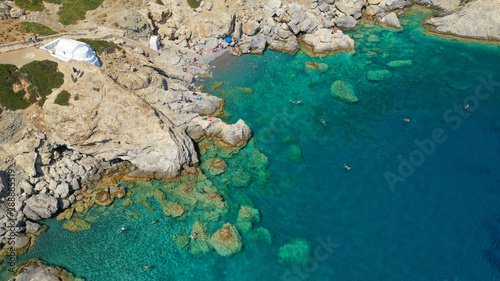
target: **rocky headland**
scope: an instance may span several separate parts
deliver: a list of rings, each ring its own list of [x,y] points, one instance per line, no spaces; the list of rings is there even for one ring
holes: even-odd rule
[[[86,20],[66,27],[57,21],[57,5],[50,4],[46,10],[39,12],[24,11],[12,1],[0,1],[0,18],[7,22],[25,21],[41,23],[58,31],[83,33],[85,38],[103,38],[120,46],[123,50],[101,55],[102,68],[76,61],[58,62],[58,70],[64,74],[64,84],[53,92],[42,107],[33,105],[27,109],[14,111],[6,110],[0,115],[0,156],[3,161],[0,174],[0,235],[6,256],[10,250],[9,239],[16,235],[15,251],[19,254],[25,252],[44,229],[37,221],[59,215],[69,208],[88,208],[93,205],[87,199],[90,193],[99,205],[105,205],[114,197],[124,196],[125,191],[114,185],[106,186],[98,192],[86,187],[87,183],[100,181],[103,176],[120,170],[130,179],[173,179],[181,175],[198,173],[199,155],[195,144],[205,139],[216,141],[220,147],[229,150],[245,145],[251,136],[250,128],[241,120],[234,124],[227,124],[215,116],[223,110],[224,100],[204,93],[193,85],[197,77],[209,73],[211,59],[235,47],[239,53],[262,53],[266,48],[291,53],[297,52],[301,47],[311,55],[322,55],[340,51],[354,51],[354,40],[341,30],[357,29],[358,20],[365,16],[392,28],[402,28],[398,18],[408,6],[418,4],[439,10],[443,13],[426,21],[432,32],[467,38],[500,41],[500,0],[370,0],[224,1],[220,0],[204,1],[196,8],[190,7],[186,1],[176,0],[148,1],[105,1],[96,9],[87,12]],[[258,212],[244,207],[236,227],[229,224],[211,236],[209,243],[222,255],[229,256],[241,249],[238,230],[245,233],[258,218],[245,214]],[[164,49],[160,52],[149,50],[149,38],[158,33],[164,38]],[[57,94],[64,90],[73,94],[68,106],[54,104]],[[336,90],[334,94],[347,103],[358,101],[353,92]],[[223,174],[225,162],[213,160],[209,172]],[[84,75],[74,83],[70,77],[73,66],[83,71]],[[165,205],[168,214],[173,216],[180,209]],[[115,164],[122,161],[133,164],[129,166]],[[39,265],[41,272],[53,270]],[[218,241],[230,241],[230,247]],[[226,42],[225,37],[231,37],[233,42]],[[308,68],[319,68],[314,63]]]

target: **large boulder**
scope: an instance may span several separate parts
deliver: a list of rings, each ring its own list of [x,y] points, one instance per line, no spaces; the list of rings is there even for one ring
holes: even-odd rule
[[[37,221],[45,218],[49,218],[58,211],[58,200],[54,197],[50,195],[44,194],[38,194],[31,197],[25,201],[25,206],[23,211],[26,217],[32,220]]]
[[[226,223],[222,228],[213,234],[209,241],[209,242],[219,255],[226,257],[233,255],[238,252],[242,249],[242,245],[241,238],[236,228],[230,223]]]
[[[319,24],[317,20],[315,15],[309,12],[302,5],[295,3],[291,3],[287,11],[290,17],[290,21],[287,23],[289,28],[294,34],[305,33],[305,34],[314,32],[318,28]]]
[[[397,16],[394,12],[391,12],[380,19],[380,22],[390,27],[396,28],[397,29],[401,29],[401,25]]]
[[[385,0],[385,10],[388,11],[392,11],[398,9],[402,9],[411,5],[412,5],[411,1],[409,0]]]
[[[317,30],[312,34],[305,34],[302,39],[304,43],[311,47],[314,53],[326,53],[343,50],[354,50],[354,40],[349,37],[348,35],[344,34],[340,30],[333,34],[327,29],[322,28]]]
[[[434,26],[432,31],[438,33],[451,35],[468,38],[500,41],[500,1],[480,0],[476,0],[466,4],[455,12],[442,17],[435,17],[428,20],[424,23]]]
[[[33,177],[36,176],[35,162],[37,158],[37,153],[33,151],[34,152],[26,153],[22,153],[16,156],[15,159],[17,165],[24,169],[24,170],[28,175]]]
[[[13,7],[10,11],[10,16],[15,19],[16,19],[22,16],[23,14],[24,16],[24,12],[21,8],[17,7]]]
[[[366,0],[335,0],[335,5],[339,11],[340,10],[343,13],[348,16],[352,16],[355,20],[360,18],[362,14],[361,12],[362,8],[366,5]]]
[[[336,22],[337,27],[341,29],[352,29],[356,28],[358,23],[357,22],[353,17],[348,15],[349,16],[342,16],[337,19]]]
[[[73,276],[72,274],[56,266],[49,266],[36,259],[30,259],[32,260],[25,261],[21,263],[17,266],[17,271],[18,275],[12,280],[17,281],[54,281],[69,280],[67,276]],[[84,280],[78,277],[70,280]]]

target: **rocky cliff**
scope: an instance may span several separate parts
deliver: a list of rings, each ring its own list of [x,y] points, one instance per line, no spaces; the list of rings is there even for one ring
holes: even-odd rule
[[[485,40],[500,41],[500,0],[474,0],[462,6],[457,10],[450,14],[440,17],[431,18],[425,22],[434,27],[431,31],[438,33],[461,37]]]

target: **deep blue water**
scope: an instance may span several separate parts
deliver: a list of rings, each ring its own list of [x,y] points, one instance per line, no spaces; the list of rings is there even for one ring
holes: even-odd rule
[[[250,172],[253,180],[249,187],[237,188],[228,183],[226,199],[236,205],[244,201],[260,210],[262,221],[257,225],[269,229],[273,235],[273,245],[254,243],[243,237],[244,250],[230,258],[222,258],[213,252],[205,256],[195,257],[178,249],[170,238],[182,227],[190,226],[194,220],[177,221],[164,218],[160,211],[149,213],[137,204],[120,213],[122,199],[116,201],[110,215],[100,217],[87,232],[72,233],[61,228],[62,222],[47,220],[50,230],[38,238],[36,247],[24,259],[36,257],[63,267],[88,280],[444,280],[499,280],[500,276],[500,93],[500,46],[437,38],[424,35],[419,25],[426,13],[412,8],[408,23],[401,32],[389,31],[378,27],[364,26],[350,34],[364,34],[356,40],[356,52],[339,54],[322,59],[307,57],[303,52],[293,56],[267,50],[263,56],[243,56],[223,70],[215,69],[212,77],[202,82],[209,88],[212,82],[224,81],[224,86],[211,92],[226,100],[226,120],[232,123],[243,118],[254,132],[253,142],[237,156],[224,159],[235,169],[240,166],[249,170],[254,160],[248,153],[257,149],[269,158],[268,182],[258,178],[263,175]],[[315,247],[306,266],[284,266],[277,263],[277,249],[291,238],[304,237]],[[331,96],[330,86],[336,79],[350,83],[360,102],[346,105]],[[423,154],[415,142],[432,139],[434,129],[443,132],[430,153]],[[392,78],[379,82],[367,81],[368,70],[390,70]],[[329,64],[326,72],[304,71],[305,61]],[[412,60],[412,67],[388,69],[386,63],[393,60]],[[290,160],[288,153],[293,144],[303,152],[299,163]],[[412,172],[398,173],[401,162],[411,159],[414,164]],[[385,177],[389,172],[405,181],[391,185]],[[141,218],[127,221],[126,216],[135,210],[141,213]],[[253,95],[240,92],[236,87],[250,87],[256,91]],[[117,235],[115,231],[125,224],[131,230]],[[216,187],[223,186],[220,179],[209,178]],[[234,210],[222,220],[235,221]],[[150,224],[152,217],[161,220],[158,224]],[[210,225],[215,230],[223,223],[218,222]],[[464,115],[454,112],[456,103]],[[474,99],[478,86],[481,99]],[[484,80],[493,82],[493,86],[485,86]],[[302,100],[297,105],[289,100]],[[155,182],[153,189],[163,184]],[[145,272],[144,265],[152,266]]]

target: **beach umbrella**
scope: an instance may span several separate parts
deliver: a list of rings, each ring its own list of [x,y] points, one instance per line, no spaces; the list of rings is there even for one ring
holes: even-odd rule
[[[225,42],[230,43],[232,42],[232,38],[230,37],[226,37],[225,40]]]

